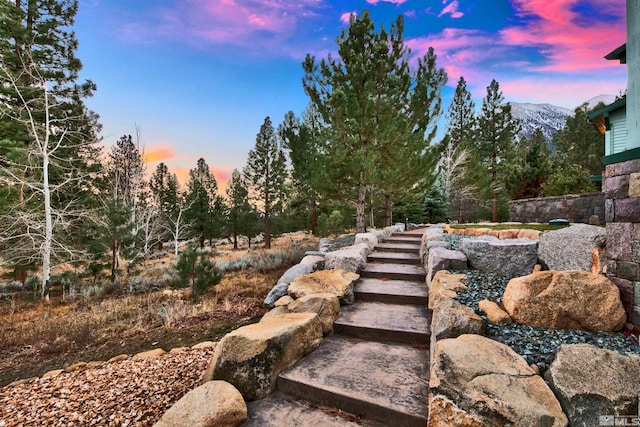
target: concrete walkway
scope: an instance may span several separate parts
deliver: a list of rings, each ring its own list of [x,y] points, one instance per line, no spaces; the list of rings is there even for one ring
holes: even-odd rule
[[[392,425],[396,427],[426,425],[428,400],[430,312],[427,308],[427,290],[425,282],[425,272],[418,256],[423,229],[411,232],[394,234],[375,248],[355,288],[356,303],[350,306],[344,306],[334,325],[334,334],[324,338],[319,348],[290,369],[281,374],[278,380],[278,392],[264,401],[248,403],[249,419],[244,426],[356,426],[347,415],[337,417],[330,415],[344,413],[356,415],[369,426]]]

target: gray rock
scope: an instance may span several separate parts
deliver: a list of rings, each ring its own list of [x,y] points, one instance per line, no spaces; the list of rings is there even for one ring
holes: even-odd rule
[[[326,252],[316,251],[306,251],[304,255],[305,256],[319,256],[324,258],[326,254]]]
[[[513,239],[503,240],[490,236],[483,236],[475,238],[464,238],[460,240],[459,245],[461,251],[465,253],[471,266],[476,269],[485,272],[489,272],[510,277],[515,277],[527,275],[531,273],[538,259],[538,242],[530,239]]]
[[[375,233],[370,232],[368,233],[356,233],[354,245],[365,244],[369,247],[369,250],[373,251],[374,247],[378,244],[378,239]]]
[[[325,256],[306,255],[300,262],[300,264],[307,265],[309,266],[315,271],[319,270],[324,269],[325,260]]]
[[[613,351],[598,348],[588,344],[575,344],[571,345],[561,345],[556,356],[545,376],[560,403],[572,426],[598,426],[600,415],[636,415],[638,408],[638,379],[640,371],[640,359],[636,356],[625,356]]]
[[[591,271],[592,263],[592,250],[595,248],[603,248],[606,243],[606,232],[605,228],[586,224],[574,224],[569,227],[545,233],[539,238],[539,259],[551,270],[565,271],[570,270],[576,270]]]
[[[423,239],[423,243],[421,248],[421,252],[424,266],[428,264],[428,255],[430,250],[434,248],[441,248],[450,249],[451,247],[450,243],[443,241],[429,241],[427,240],[425,244]]]
[[[567,425],[567,420],[557,399],[541,377],[535,374],[522,357],[517,354],[510,347],[479,335],[469,334],[453,339],[444,339],[436,342],[431,368],[429,413],[428,426],[484,426],[563,427]]]
[[[450,250],[443,247],[434,247],[429,250],[427,258],[427,283],[431,283],[431,279],[437,271],[444,270],[467,270],[467,258],[463,252],[459,251]]]
[[[305,264],[297,264],[287,270],[280,278],[277,283],[268,294],[263,303],[267,308],[273,308],[276,301],[287,294],[287,291],[290,283],[296,278],[313,272],[313,267]]]
[[[325,259],[325,269],[338,269],[356,273],[360,271],[366,267],[367,263],[366,259],[369,252],[367,246],[361,244],[356,247],[354,246],[327,253]]]

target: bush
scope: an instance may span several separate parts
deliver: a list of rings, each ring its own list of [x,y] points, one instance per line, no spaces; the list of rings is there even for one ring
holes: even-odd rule
[[[172,287],[177,288],[191,287],[192,297],[194,299],[219,283],[224,275],[218,269],[215,262],[211,261],[206,253],[200,251],[194,248],[189,248],[181,253],[175,267],[179,278],[171,283]]]

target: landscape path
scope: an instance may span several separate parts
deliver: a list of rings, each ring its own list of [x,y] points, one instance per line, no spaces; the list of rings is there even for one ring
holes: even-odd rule
[[[389,425],[397,427],[426,425],[428,406],[430,312],[427,308],[428,293],[425,281],[425,271],[420,261],[419,252],[423,229],[393,234],[375,247],[355,287],[356,303],[342,307],[342,312],[334,324],[334,334],[324,338],[318,349],[278,377],[278,391],[270,398],[248,404],[250,418],[242,426],[262,426],[319,425],[338,426],[353,425],[348,414],[353,414],[368,426]],[[343,413],[342,417],[330,416]]]

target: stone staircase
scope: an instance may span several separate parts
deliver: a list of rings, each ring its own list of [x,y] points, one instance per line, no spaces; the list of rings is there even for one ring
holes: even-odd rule
[[[249,419],[245,425],[277,426],[292,425],[327,425],[328,421],[313,418],[313,408],[306,411],[306,417],[292,418],[292,414],[300,412],[300,399],[315,405],[332,408],[361,417],[366,425],[426,426],[428,403],[430,312],[427,308],[427,289],[425,283],[425,272],[418,256],[422,231],[395,234],[377,246],[368,259],[368,263],[355,287],[356,304],[342,307],[342,312],[334,324],[334,334],[324,338],[320,347],[278,378],[278,392],[271,399],[278,403],[256,402],[249,404]],[[336,425],[352,425],[349,421],[332,418]]]

